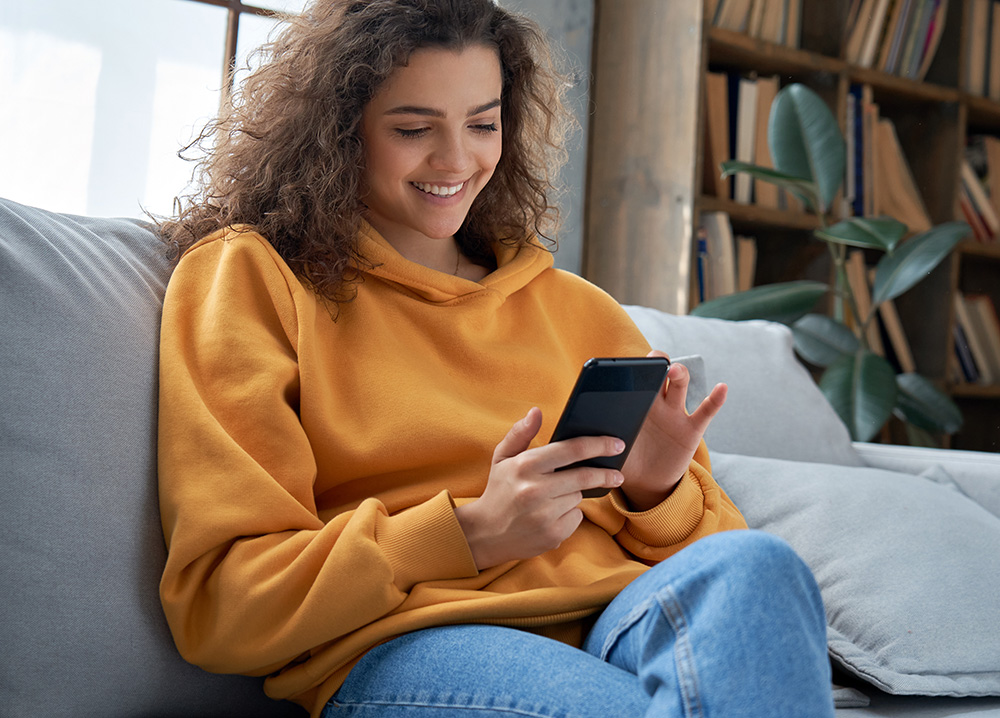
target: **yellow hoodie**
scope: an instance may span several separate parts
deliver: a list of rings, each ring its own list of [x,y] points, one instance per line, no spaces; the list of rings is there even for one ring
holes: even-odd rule
[[[477,284],[408,262],[367,225],[359,238],[362,253],[378,266],[366,273],[355,300],[342,306],[335,321],[329,307],[301,283],[265,239],[247,230],[214,233],[186,251],[172,277],[165,300],[161,338],[159,444],[160,508],[169,554],[161,585],[161,600],[178,648],[186,659],[211,671],[268,676],[264,688],[271,697],[297,701],[317,717],[361,654],[392,636],[436,625],[483,622],[520,627],[579,643],[584,618],[596,613],[647,567],[706,534],[746,526],[741,516],[710,475],[704,444],[678,487],[664,503],[642,514],[630,513],[620,493],[582,502],[586,520],[559,548],[534,558],[477,571],[452,507],[482,494],[495,446],[532,405],[543,409],[544,423],[536,443],[546,442],[583,362],[593,356],[642,356],[649,350],[641,334],[613,298],[572,274],[553,269],[551,255],[539,247],[498,250],[498,269]]]

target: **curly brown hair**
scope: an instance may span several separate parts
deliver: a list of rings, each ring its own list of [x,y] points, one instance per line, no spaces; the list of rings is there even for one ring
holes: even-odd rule
[[[519,245],[536,235],[548,240],[559,219],[554,202],[555,178],[566,157],[563,142],[572,121],[562,99],[569,83],[554,67],[551,51],[541,30],[530,20],[502,9],[492,0],[317,0],[302,15],[287,17],[287,28],[259,51],[263,64],[243,81],[219,116],[209,123],[190,146],[203,153],[195,168],[196,190],[175,201],[176,215],[160,223],[161,232],[177,257],[206,234],[236,224],[250,225],[268,239],[294,272],[318,293],[335,302],[350,301],[359,267],[369,266],[357,250],[357,236],[364,209],[361,199],[364,147],[361,132],[362,111],[394,69],[405,64],[416,49],[430,47],[458,50],[477,44],[497,48],[503,81],[501,103],[503,152],[493,177],[477,198],[456,237],[464,253],[475,261],[491,262],[493,242]]]

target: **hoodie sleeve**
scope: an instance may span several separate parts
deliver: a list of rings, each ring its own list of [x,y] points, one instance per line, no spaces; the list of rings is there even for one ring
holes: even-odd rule
[[[658,505],[646,511],[638,512],[631,511],[623,492],[619,488],[600,499],[584,502],[583,510],[588,519],[608,531],[624,549],[645,563],[654,564],[667,558],[702,537],[722,531],[747,528],[745,519],[730,499],[712,477],[707,449],[703,441],[695,454],[687,471],[670,495]]]
[[[160,511],[169,554],[160,585],[161,601],[178,649],[187,660],[214,672],[268,674],[323,643],[336,639],[395,610],[418,581],[476,576],[476,568],[447,491],[393,516],[374,498],[325,522],[318,514],[313,489],[317,473],[312,447],[299,419],[299,378],[297,356],[300,299],[306,291],[263,238],[246,233],[206,239],[184,254],[169,284],[162,320],[160,366],[159,467]]]

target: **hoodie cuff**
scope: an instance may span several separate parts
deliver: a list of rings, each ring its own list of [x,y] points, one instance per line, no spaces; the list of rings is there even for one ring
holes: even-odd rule
[[[611,501],[616,511],[626,518],[625,529],[633,538],[649,547],[667,547],[683,542],[697,527],[703,518],[705,497],[700,483],[689,468],[668,497],[658,505],[646,511],[636,512],[629,510],[625,495],[618,488],[610,494]]]
[[[430,500],[394,515],[381,517],[376,527],[376,540],[393,569],[394,583],[400,591],[407,592],[418,582],[433,580],[443,580],[476,576],[478,572],[468,543],[455,514],[455,505],[448,491],[443,491]]]

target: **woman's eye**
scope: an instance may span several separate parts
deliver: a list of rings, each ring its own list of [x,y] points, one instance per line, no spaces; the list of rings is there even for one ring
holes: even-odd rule
[[[493,133],[498,131],[498,128],[495,122],[494,123],[484,124],[477,124],[470,126],[474,131],[483,134],[488,134]]]
[[[396,133],[403,138],[419,138],[427,132],[427,128],[410,129],[396,128]]]

